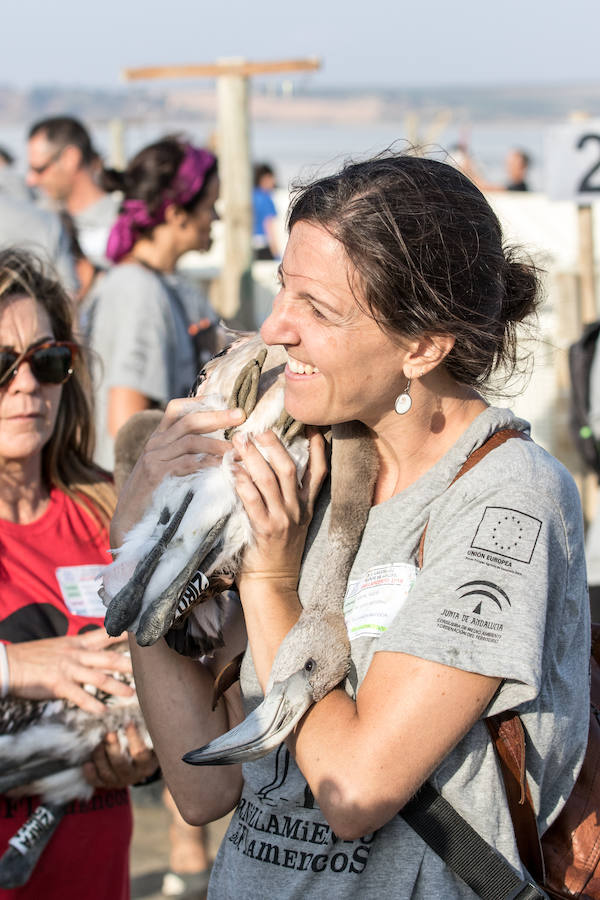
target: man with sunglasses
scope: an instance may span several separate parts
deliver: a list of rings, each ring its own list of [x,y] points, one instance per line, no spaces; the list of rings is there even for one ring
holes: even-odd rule
[[[104,267],[108,265],[104,252],[109,231],[117,215],[120,202],[119,194],[106,192],[101,185],[102,166],[100,158],[85,127],[77,119],[67,116],[59,116],[38,121],[30,129],[28,139],[28,167],[27,184],[43,193],[54,209],[66,211],[73,219],[77,233],[78,241],[85,256],[96,266]]]

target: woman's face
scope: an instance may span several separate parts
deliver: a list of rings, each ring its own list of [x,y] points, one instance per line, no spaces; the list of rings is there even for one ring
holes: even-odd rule
[[[0,464],[10,461],[24,462],[41,457],[42,449],[52,435],[58,412],[62,389],[61,385],[39,383],[33,374],[28,362],[23,362],[18,368],[16,376],[7,384],[0,387]],[[0,348],[21,353],[33,345],[54,338],[50,318],[42,306],[33,298],[24,296],[10,299],[0,303]]]
[[[217,175],[213,175],[207,184],[206,189],[201,199],[187,216],[186,220],[183,226],[183,236],[186,250],[192,250],[207,251],[211,244],[211,225],[218,217],[215,210],[215,204],[218,198],[219,190],[219,181]]]
[[[263,324],[261,332],[267,344],[283,344],[287,350],[285,407],[293,417],[307,424],[331,424],[357,419],[376,429],[386,417],[393,417],[394,400],[407,384],[402,366],[408,354],[399,341],[387,336],[357,304],[349,284],[350,263],[342,244],[321,227],[305,222],[299,222],[293,226],[281,266],[281,290],[275,299],[272,313]]]

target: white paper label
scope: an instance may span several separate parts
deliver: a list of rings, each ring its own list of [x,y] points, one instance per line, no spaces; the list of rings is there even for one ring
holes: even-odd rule
[[[415,566],[406,562],[374,567],[368,570],[360,579],[349,582],[344,603],[344,614],[350,641],[362,636],[377,637],[386,631],[405,601],[408,594],[415,582],[417,575]]]
[[[101,564],[60,567],[56,569],[56,576],[65,604],[71,613],[78,616],[104,618],[107,611],[98,594],[98,590],[101,584],[101,574],[105,566]]]
[[[184,614],[188,607],[197,601],[202,593],[209,585],[209,579],[198,569],[187,585],[178,602],[176,619]]]

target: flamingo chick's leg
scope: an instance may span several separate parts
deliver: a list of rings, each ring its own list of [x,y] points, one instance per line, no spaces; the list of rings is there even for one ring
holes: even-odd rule
[[[105,628],[110,636],[119,636],[135,620],[141,609],[144,593],[169,543],[177,530],[186,511],[194,495],[190,489],[186,494],[179,508],[174,514],[155,545],[144,558],[137,564],[134,574],[127,584],[118,592],[109,605],[105,619]],[[164,511],[160,518],[159,524],[164,524]]]
[[[59,805],[46,803],[39,805],[30,817],[9,841],[8,848],[0,860],[0,888],[8,890],[20,887],[26,883],[31,875],[41,855],[51,838],[65,813],[67,805]]]
[[[200,567],[210,552],[218,541],[227,521],[227,517],[223,517],[211,528],[197,550],[184,568],[175,578],[162,594],[151,603],[143,615],[136,633],[137,643],[141,646],[148,646],[154,644],[171,626],[175,618],[180,597],[192,579],[196,578]],[[205,576],[201,572],[202,591],[209,585]]]

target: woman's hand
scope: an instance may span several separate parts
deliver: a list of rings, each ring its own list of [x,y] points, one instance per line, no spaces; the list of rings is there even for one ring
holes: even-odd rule
[[[323,437],[318,431],[312,430],[309,439],[309,464],[301,485],[298,485],[295,463],[283,445],[271,430],[254,438],[257,445],[234,436],[233,443],[242,464],[236,467],[236,489],[252,525],[255,543],[246,550],[238,580],[241,591],[245,582],[263,580],[279,584],[282,590],[295,592],[308,526],[312,518],[315,501],[327,472]],[[265,449],[269,462],[265,460],[257,446]]]
[[[131,662],[129,657],[113,648],[124,643],[124,638],[110,638],[103,629],[98,628],[80,635],[50,638],[6,645],[10,679],[9,693],[14,696],[31,700],[64,699],[71,701],[87,712],[101,716],[106,706],[84,689],[84,685],[91,685],[115,696],[130,697],[135,693],[131,687],[113,677],[110,673],[131,673]]]
[[[131,723],[124,729],[128,745],[126,750],[122,750],[117,734],[113,732],[108,733],[92,754],[92,759],[83,766],[84,775],[87,781],[96,788],[120,788],[139,783],[154,773],[159,765],[155,752],[147,747],[135,725]]]
[[[124,536],[142,517],[156,488],[167,475],[189,475],[204,466],[221,464],[223,455],[232,447],[228,441],[207,437],[209,433],[242,423],[246,417],[243,410],[236,409],[221,411],[198,411],[198,401],[195,397],[170,401],[161,422],[146,444],[142,453],[130,475],[123,486],[111,526],[111,546],[119,547]]]

